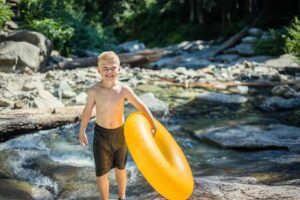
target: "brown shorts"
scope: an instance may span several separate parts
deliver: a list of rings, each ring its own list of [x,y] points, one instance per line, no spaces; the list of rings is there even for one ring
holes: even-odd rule
[[[127,158],[127,148],[124,135],[124,125],[118,128],[112,129],[107,129],[98,125],[99,124],[95,123],[94,131],[93,150],[94,159],[95,165],[96,176],[98,177],[107,173],[112,168],[124,169],[126,164]]]

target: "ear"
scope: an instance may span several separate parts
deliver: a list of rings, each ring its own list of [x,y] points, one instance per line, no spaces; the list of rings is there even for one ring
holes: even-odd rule
[[[100,68],[101,67],[97,66],[97,70],[100,75]]]

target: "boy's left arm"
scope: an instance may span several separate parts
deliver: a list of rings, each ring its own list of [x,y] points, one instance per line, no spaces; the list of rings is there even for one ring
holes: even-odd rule
[[[125,90],[125,99],[126,97],[131,104],[132,104],[140,111],[144,114],[145,114],[148,119],[149,123],[150,122],[152,129],[151,129],[153,136],[155,136],[156,130],[157,128],[154,122],[154,118],[151,112],[147,107],[134,92],[128,85],[124,86]]]

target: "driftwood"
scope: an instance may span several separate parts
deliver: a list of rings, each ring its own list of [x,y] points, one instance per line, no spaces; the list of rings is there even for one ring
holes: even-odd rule
[[[78,122],[80,120],[81,116],[84,106],[71,106],[69,107],[54,108],[42,109],[20,109],[4,111],[0,111],[0,141],[4,141],[22,133],[25,133],[42,129],[47,129],[56,127],[64,125],[70,123]],[[95,117],[95,112],[93,112],[92,116]]]
[[[121,64],[128,64],[134,66],[142,65],[159,60],[165,51],[162,49],[152,49],[150,50],[144,50],[139,52],[131,53],[124,53],[118,54],[119,58],[120,58]],[[70,61],[59,62],[55,68],[62,69],[67,69],[82,68],[90,66],[96,66],[97,64],[97,57],[90,57],[86,58],[81,58]]]
[[[238,42],[245,34],[246,36],[246,34],[250,27],[251,27],[255,26],[260,19],[263,15],[263,13],[260,13],[254,20],[250,25],[244,28],[239,32],[234,35],[227,40],[217,49],[215,51],[213,54],[213,56],[217,55],[218,54],[224,50],[232,46]]]
[[[191,83],[187,81],[184,83],[179,83],[175,81],[175,79],[164,78],[160,78],[161,81],[165,81],[169,83],[174,86],[189,88],[197,88],[216,89],[226,89],[229,87],[243,86],[260,87],[272,87],[277,85],[290,84],[294,84],[291,82],[281,82],[261,81],[243,82],[235,81],[223,82],[219,81],[203,82],[193,82]]]

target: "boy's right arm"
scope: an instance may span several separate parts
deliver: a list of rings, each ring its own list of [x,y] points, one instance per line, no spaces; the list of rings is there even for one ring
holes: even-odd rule
[[[86,104],[82,114],[81,123],[80,122],[79,140],[81,145],[84,146],[88,144],[88,140],[85,131],[90,119],[93,109],[93,108],[95,104],[95,92],[91,87],[88,91],[88,95]]]

